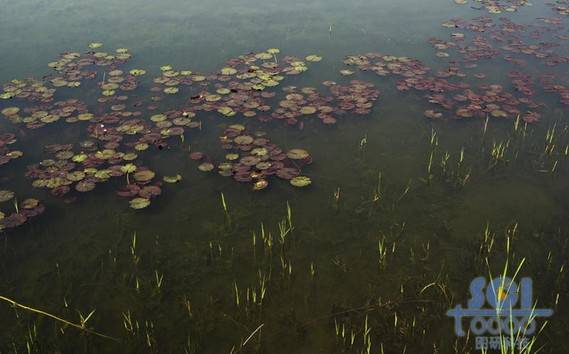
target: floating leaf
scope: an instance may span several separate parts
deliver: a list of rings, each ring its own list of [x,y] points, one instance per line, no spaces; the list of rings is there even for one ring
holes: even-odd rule
[[[300,112],[305,115],[308,115],[316,113],[317,109],[314,107],[310,106],[306,106],[301,108]]]
[[[138,198],[131,199],[129,203],[131,208],[134,209],[143,209],[149,206],[151,202],[150,201],[149,199],[145,198],[138,197]]]
[[[290,184],[296,187],[305,187],[311,184],[312,182],[310,178],[305,176],[299,176],[295,177],[290,180]]]
[[[0,190],[0,202],[3,202],[11,200],[13,198],[14,198],[15,193],[11,191],[5,190]]]
[[[134,76],[141,76],[147,73],[146,72],[146,71],[142,69],[131,69],[129,73]]]
[[[71,171],[73,172],[69,172],[66,176],[66,180],[67,179],[70,181],[77,182],[83,180],[85,177],[85,173],[82,171]]]
[[[39,200],[32,198],[27,198],[29,199],[25,199],[20,205],[23,209],[32,209],[38,206],[39,204]]]
[[[209,172],[213,170],[214,169],[214,165],[213,164],[208,162],[204,162],[198,166],[198,169],[203,172]]]
[[[20,108],[16,107],[9,107],[4,109],[0,112],[5,116],[9,116],[8,117],[16,115],[20,110]]]
[[[132,173],[136,171],[137,170],[137,166],[131,163],[121,166],[121,171],[124,173]]]
[[[95,187],[95,183],[91,181],[82,180],[76,184],[75,189],[80,192],[87,192],[92,191]]]
[[[136,172],[135,172],[133,177],[134,177],[135,180],[139,182],[147,182],[153,179],[155,175],[155,174],[153,171],[149,170],[140,170]]]
[[[162,114],[156,114],[150,117],[150,119],[151,121],[156,122],[161,122],[166,120],[167,119],[166,115]]]
[[[258,179],[253,185],[253,189],[254,191],[258,191],[266,188],[269,184],[269,182],[265,179]]]
[[[179,89],[176,87],[169,87],[167,88],[163,89],[164,93],[169,94],[175,94],[179,92]]]
[[[233,75],[237,73],[237,70],[233,68],[229,67],[225,67],[221,69],[221,73],[224,75]]]
[[[287,157],[294,160],[299,160],[304,159],[309,157],[309,152],[303,149],[292,149],[287,152]]]
[[[322,59],[322,57],[317,55],[310,55],[305,58],[305,60],[306,60],[310,62],[320,62]]]
[[[225,116],[230,117],[235,115],[236,113],[234,110],[229,107],[223,106],[225,107],[222,107],[218,108],[218,112],[224,115]]]
[[[182,176],[178,174],[174,176],[164,176],[163,178],[164,182],[169,183],[176,183],[182,180]]]

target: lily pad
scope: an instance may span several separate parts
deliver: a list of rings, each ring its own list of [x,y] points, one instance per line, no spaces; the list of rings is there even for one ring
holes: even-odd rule
[[[137,166],[131,163],[121,166],[121,171],[124,173],[132,173],[136,171],[137,170]]]
[[[235,115],[236,113],[234,110],[229,107],[223,106],[225,107],[219,107],[217,111],[227,117],[231,117]]]
[[[176,87],[168,87],[163,90],[165,92],[163,93],[170,94],[175,94],[179,92],[179,89]]]
[[[296,187],[305,187],[311,184],[312,182],[310,178],[305,176],[297,176],[290,180],[290,184]]]
[[[138,197],[133,199],[129,202],[131,208],[136,210],[143,209],[149,206],[151,202],[150,201],[149,199],[145,198]]]
[[[39,205],[39,200],[32,198],[27,198],[29,199],[25,199],[20,205],[23,209],[33,209]]]
[[[309,62],[320,62],[322,59],[322,57],[317,55],[310,55],[306,57],[305,60]]]
[[[213,164],[208,162],[204,162],[198,166],[198,169],[203,172],[209,172],[213,170],[214,169],[214,165]]]
[[[221,69],[221,73],[224,75],[233,75],[237,73],[237,70],[233,68],[229,67],[225,67]]]
[[[5,116],[9,116],[7,117],[13,116],[20,112],[20,108],[16,107],[9,107],[4,109],[0,112]]]
[[[153,179],[155,175],[155,174],[153,171],[149,170],[140,170],[136,172],[135,172],[133,176],[136,181],[141,182],[147,182]]]
[[[287,152],[287,157],[294,160],[299,160],[307,158],[310,156],[308,152],[309,151],[307,151],[303,149],[292,149]]]
[[[75,189],[80,192],[87,192],[91,191],[95,188],[96,184],[93,182],[84,180],[79,182],[75,185]]]
[[[234,140],[234,142],[240,145],[246,145],[251,144],[254,140],[254,138],[250,136],[246,135],[239,135],[241,136],[237,136]]]
[[[131,69],[129,73],[134,76],[141,76],[147,73],[146,72],[146,71],[142,69]]]
[[[13,197],[14,199],[15,194],[14,192],[6,190],[0,190],[0,202],[5,202],[11,200]]]
[[[260,179],[253,183],[253,190],[256,191],[262,190],[266,188],[269,184],[269,182],[265,179]]]
[[[182,180],[182,176],[178,174],[174,176],[164,176],[163,178],[164,182],[169,183],[176,183]]]

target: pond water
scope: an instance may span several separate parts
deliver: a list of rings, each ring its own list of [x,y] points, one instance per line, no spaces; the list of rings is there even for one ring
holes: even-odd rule
[[[0,0],[0,112],[0,353],[462,353],[475,352],[482,339],[501,338],[499,334],[469,332],[458,337],[447,311],[459,305],[467,308],[473,278],[507,276],[519,284],[524,277],[533,279],[532,306],[554,310],[550,318],[535,318],[536,333],[525,327],[505,339],[530,343],[521,352],[564,353],[569,286],[565,264],[569,256],[569,89],[568,2],[407,0],[307,1],[166,1]],[[517,296],[515,285],[497,288],[498,298]],[[464,330],[470,329],[470,318],[462,320]]]

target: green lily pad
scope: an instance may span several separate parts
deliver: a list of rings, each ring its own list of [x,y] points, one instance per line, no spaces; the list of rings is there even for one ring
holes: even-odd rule
[[[149,145],[146,143],[139,143],[134,146],[135,150],[139,151],[143,151],[147,149],[148,149]]]
[[[163,93],[170,94],[175,94],[179,92],[179,89],[176,87],[168,87],[163,90],[165,92]]]
[[[121,171],[124,173],[132,173],[136,171],[137,170],[137,166],[131,163],[121,166]]]
[[[224,75],[233,75],[237,73],[237,70],[233,68],[229,67],[225,67],[221,69],[221,73]]]
[[[66,179],[67,179],[70,181],[77,182],[83,180],[85,177],[85,173],[82,171],[72,171],[66,175]]]
[[[129,73],[134,76],[141,76],[147,73],[146,72],[146,71],[142,69],[131,69]]]
[[[16,107],[9,107],[4,109],[0,112],[5,116],[12,116],[17,114],[20,110],[20,108]]]
[[[162,114],[157,114],[150,117],[150,120],[154,122],[158,122],[165,121],[167,119],[166,115]]]
[[[34,198],[27,198],[29,199],[25,199],[20,205],[23,209],[33,209],[39,205],[39,200],[38,200]]]
[[[153,171],[149,170],[142,170],[134,173],[134,178],[136,181],[143,182],[147,182],[153,179],[155,175],[155,174]]]
[[[312,182],[310,178],[305,176],[299,176],[295,177],[290,180],[290,184],[296,187],[305,187],[311,184]]]
[[[253,186],[253,190],[256,191],[258,191],[266,188],[269,184],[269,183],[267,180],[263,179],[259,179],[258,181],[254,182]]]
[[[182,180],[182,176],[178,174],[174,176],[164,176],[163,178],[164,182],[169,183],[176,183]]]
[[[149,206],[150,204],[150,200],[146,198],[135,198],[131,200],[130,200],[129,204],[132,209],[137,209],[135,210],[143,209]]]
[[[208,162],[204,162],[198,166],[198,169],[203,172],[209,172],[213,170],[214,169],[214,165],[213,164]]]
[[[223,106],[225,107],[220,107],[217,111],[227,117],[230,117],[235,115],[236,113],[234,110],[229,107]]]
[[[292,149],[287,152],[287,157],[294,160],[300,160],[309,157],[309,152],[303,149]]]
[[[84,161],[88,158],[88,155],[81,153],[83,154],[78,154],[72,157],[72,161],[80,163]]]
[[[322,57],[317,55],[310,55],[305,58],[308,62],[320,62],[322,59]]]
[[[109,149],[104,149],[106,150],[98,151],[94,154],[96,158],[104,160],[109,159],[115,156],[116,151]]]
[[[11,191],[5,190],[0,190],[0,202],[3,202],[11,200],[15,195],[15,193]]]

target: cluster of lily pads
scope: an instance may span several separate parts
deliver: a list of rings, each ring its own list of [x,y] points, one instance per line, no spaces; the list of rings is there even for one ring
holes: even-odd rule
[[[17,142],[15,134],[9,133],[5,133],[0,135],[0,166],[9,163],[11,160],[19,158],[23,156],[23,152],[19,150],[11,150],[9,146]]]
[[[349,56],[345,59],[345,64],[358,67],[361,71],[372,71],[380,76],[394,75],[400,78],[395,85],[399,91],[413,90],[426,93],[424,97],[429,103],[437,105],[439,109],[427,109],[424,113],[426,117],[436,119],[446,117],[442,110],[454,112],[450,117],[459,119],[473,117],[514,118],[519,117],[527,123],[537,122],[541,116],[539,110],[545,104],[534,100],[536,83],[540,83],[545,92],[554,92],[559,94],[561,104],[568,105],[569,89],[563,84],[555,81],[555,77],[551,75],[543,75],[538,82],[529,74],[520,70],[512,71],[507,74],[511,80],[512,90],[497,84],[472,84],[464,79],[471,78],[478,80],[485,79],[486,75],[480,72],[472,73],[468,70],[477,69],[479,60],[500,58],[515,65],[525,65],[527,56],[542,61],[544,65],[551,67],[569,63],[569,57],[553,50],[561,45],[556,40],[567,41],[569,37],[563,34],[564,29],[559,18],[539,18],[538,24],[526,25],[517,24],[506,18],[500,18],[496,21],[486,15],[470,20],[454,19],[442,23],[443,27],[453,29],[449,40],[432,38],[428,41],[437,49],[436,56],[440,58],[450,58],[446,68],[434,71],[417,59],[372,53]],[[508,3],[511,9],[515,9],[517,5],[513,1]],[[499,2],[485,2],[502,8]],[[342,70],[343,75],[354,73],[350,70]],[[453,52],[460,58],[451,58]],[[471,33],[458,32],[457,29],[467,31]]]
[[[448,58],[449,54],[444,51],[452,49],[461,55],[461,59],[466,63],[473,63],[482,59],[489,59],[499,57],[516,65],[524,65],[526,61],[515,56],[528,56],[543,61],[546,66],[555,66],[569,62],[567,57],[556,53],[553,49],[560,47],[560,44],[546,38],[564,39],[563,28],[560,18],[540,18],[539,21],[544,24],[540,27],[536,24],[528,25],[518,24],[507,18],[500,18],[496,22],[492,17],[482,16],[471,20],[453,19],[443,22],[443,27],[455,30],[463,30],[473,33],[467,36],[464,32],[453,32],[450,36],[450,41],[433,38],[429,41],[438,51],[436,56]]]
[[[55,71],[40,81],[34,79],[14,80],[1,86],[0,99],[20,102],[4,108],[0,113],[12,123],[26,129],[37,129],[51,124],[78,123],[85,128],[88,139],[72,144],[53,144],[45,147],[48,157],[38,163],[28,166],[26,176],[31,179],[33,187],[47,189],[53,195],[69,202],[76,200],[78,195],[95,190],[96,186],[114,180],[120,181],[117,195],[130,198],[130,206],[135,209],[144,208],[151,204],[151,199],[161,194],[162,182],[177,183],[183,176],[163,176],[161,181],[156,178],[156,173],[143,165],[141,157],[148,149],[164,150],[172,137],[184,141],[188,129],[201,129],[203,120],[196,118],[199,113],[216,112],[224,117],[242,116],[249,119],[272,109],[268,101],[276,95],[274,89],[288,75],[298,75],[308,70],[306,62],[317,62],[323,59],[315,54],[304,59],[288,56],[278,59],[279,50],[274,48],[258,53],[252,53],[229,60],[221,70],[212,74],[200,74],[187,70],[175,70],[171,65],[162,65],[160,75],[152,80],[150,105],[144,100],[132,102],[127,93],[138,88],[146,71],[142,69],[125,70],[121,68],[132,56],[126,48],[120,48],[111,52],[101,51],[102,43],[90,43],[87,53],[66,52],[47,65]],[[255,191],[267,187],[263,178],[277,173],[281,178],[291,180],[292,185],[305,186],[311,183],[310,177],[300,176],[300,167],[310,161],[308,154],[292,164],[294,152],[276,154],[280,149],[266,139],[254,141],[261,144],[251,152],[257,155],[242,155],[236,167],[235,179],[253,181]],[[87,104],[75,98],[55,101],[57,91],[82,87],[83,81],[95,79],[100,92],[96,109],[90,111]],[[173,95],[177,93],[190,95],[183,107],[147,115],[141,108],[146,105],[147,110],[157,110],[164,95]],[[22,152],[8,150],[7,146],[16,142],[14,134],[3,134],[0,143],[1,163],[20,156]],[[244,136],[237,139],[241,153],[253,144]],[[351,94],[355,96],[359,92],[356,87]],[[247,169],[252,174],[245,176]],[[244,167],[254,161],[258,163]],[[203,163],[199,169],[206,169]]]
[[[33,179],[32,185],[37,188],[44,188],[49,190],[52,195],[63,198],[68,202],[73,201],[77,198],[70,192],[83,193],[93,191],[98,185],[119,177],[125,184],[116,192],[119,196],[132,198],[130,204],[132,208],[139,209],[149,205],[150,199],[161,194],[161,182],[155,179],[156,173],[141,164],[132,163],[137,159],[137,154],[133,152],[127,153],[120,152],[110,149],[98,149],[96,142],[92,140],[80,142],[81,152],[75,153],[71,144],[60,145],[56,144],[47,146],[46,150],[53,155],[53,158],[46,159],[37,164],[29,165],[25,176]],[[181,180],[181,176],[164,176],[163,181],[170,183],[175,183]]]
[[[312,159],[308,151],[299,148],[291,149],[286,152],[267,138],[265,133],[260,131],[248,132],[245,126],[240,124],[233,124],[224,130],[223,134],[219,139],[221,146],[225,151],[225,161],[218,163],[213,162],[202,152],[191,152],[190,157],[194,160],[201,161],[198,168],[201,172],[212,172],[216,167],[219,174],[225,177],[232,177],[238,182],[254,184],[252,189],[256,191],[264,189],[269,185],[269,176],[275,176],[288,181],[295,187],[305,187],[311,184],[311,178],[301,175],[302,167],[311,163]]]
[[[27,107],[22,110],[17,107],[9,107],[0,112],[9,120],[15,124],[24,124],[27,129],[37,129],[56,122],[62,119],[67,123],[74,123],[91,119],[93,114],[88,113],[86,104],[76,99],[69,99],[64,101],[60,101],[53,103],[44,103],[33,106]]]
[[[536,24],[527,25],[516,23],[506,18],[500,18],[496,22],[490,17],[478,17],[469,21],[454,19],[443,23],[444,27],[469,31],[475,36],[470,39],[460,32],[451,33],[451,41],[447,41],[433,38],[430,42],[439,50],[452,49],[458,54],[466,69],[476,68],[476,62],[482,59],[500,58],[515,65],[521,66],[526,65],[528,59],[541,61],[545,66],[552,67],[569,64],[569,56],[555,52],[556,48],[562,49],[560,42],[569,40],[569,36],[563,34],[565,30],[560,18],[539,18]],[[519,71],[513,71],[508,75],[513,79],[512,84],[516,90],[528,98],[534,95],[534,90],[530,87],[535,84],[529,74],[525,73],[520,77]],[[560,103],[566,105],[566,91],[564,86],[556,86],[549,80],[541,80],[546,92],[558,92],[562,99]],[[474,74],[474,78],[484,78],[479,74]]]
[[[16,196],[13,191],[5,190],[0,190],[0,231],[7,229],[14,228],[25,223],[32,218],[43,213],[45,209],[44,205],[34,198],[29,198],[24,200],[20,203],[16,200]],[[9,213],[5,207],[6,203],[12,201],[12,207],[13,211]]]
[[[191,114],[215,111],[225,117],[232,117],[240,115],[246,118],[252,118],[263,112],[269,111],[272,107],[265,101],[275,96],[276,92],[271,90],[279,85],[282,80],[287,76],[300,74],[308,70],[306,62],[298,57],[286,56],[279,60],[277,56],[281,51],[273,47],[265,51],[240,56],[226,62],[224,67],[215,73],[209,74],[194,73],[190,70],[176,70],[170,65],[161,66],[161,75],[153,80],[154,86],[150,89],[154,94],[151,99],[156,103],[146,107],[153,110],[158,108],[157,102],[162,100],[164,94],[190,94],[184,111]],[[307,57],[306,61],[316,61],[317,56],[312,55]]]
[[[447,110],[453,110],[456,118],[484,117],[488,115],[497,118],[515,117],[520,114],[523,119],[529,122],[535,121],[536,113],[530,110],[539,107],[538,103],[525,96],[517,97],[513,94],[504,90],[501,85],[493,84],[478,85],[478,92],[465,82],[452,83],[447,77],[453,76],[460,77],[465,76],[457,69],[452,69],[437,73],[433,75],[429,74],[430,69],[417,59],[387,55],[376,53],[370,53],[365,55],[350,56],[344,61],[348,65],[357,65],[360,70],[367,71],[372,71],[381,76],[394,75],[401,77],[396,86],[401,91],[413,90],[426,93],[424,98],[429,102]],[[430,109],[425,111],[425,116],[429,118],[443,118],[443,113]],[[523,105],[528,108],[524,110],[518,107]]]
[[[56,89],[48,86],[49,83],[30,78],[29,79],[21,80],[15,79],[7,83],[2,85],[2,92],[0,92],[0,99],[6,100],[14,98],[28,100],[32,102],[41,102],[46,103],[51,102],[56,91]]]
[[[325,81],[323,84],[329,88],[332,94],[331,96],[323,96],[313,87],[306,87],[299,89],[293,86],[285,87],[286,96],[279,103],[279,108],[275,109],[270,117],[279,120],[285,120],[290,125],[303,125],[305,120],[300,117],[317,115],[323,124],[335,124],[337,121],[337,117],[349,113],[353,113],[359,115],[365,115],[370,113],[374,102],[379,96],[379,91],[375,89],[373,84],[357,80],[353,80],[347,85],[340,85],[332,81]]]
[[[489,13],[494,14],[500,14],[504,12],[516,12],[522,7],[527,6],[532,4],[527,0],[475,0],[471,6],[471,8],[478,10],[485,10]],[[465,5],[469,4],[469,0],[454,0],[455,3],[461,5]]]

